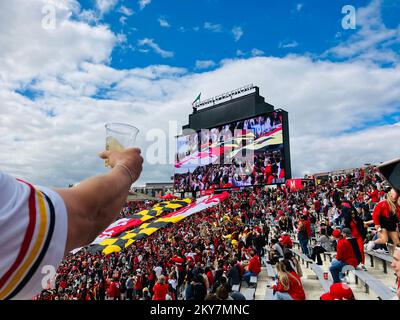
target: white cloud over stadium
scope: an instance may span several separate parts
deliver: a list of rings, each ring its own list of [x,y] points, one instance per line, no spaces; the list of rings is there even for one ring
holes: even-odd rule
[[[119,45],[118,38],[105,24],[90,25],[80,18],[82,10],[76,0],[17,0],[10,2],[0,1],[0,29],[13,31],[0,34],[0,136],[2,155],[0,162],[1,170],[37,184],[63,186],[106,171],[102,162],[96,155],[105,147],[104,124],[110,121],[124,121],[136,125],[140,131],[138,143],[146,157],[146,149],[152,142],[146,141],[146,134],[151,129],[159,129],[167,133],[170,121],[177,121],[179,127],[187,123],[187,116],[192,111],[191,103],[200,91],[205,98],[251,83],[258,85],[266,101],[289,112],[291,142],[292,172],[295,177],[306,173],[359,166],[367,162],[379,162],[398,156],[398,138],[400,134],[400,70],[397,56],[391,53],[390,60],[394,65],[384,68],[374,63],[374,50],[370,47],[362,59],[353,59],[338,62],[306,56],[266,57],[255,57],[247,59],[225,59],[212,71],[193,73],[178,66],[158,65],[141,68],[117,70],[110,67],[111,51]],[[139,184],[152,181],[168,181],[173,174],[173,165],[150,165],[145,163]],[[52,31],[42,28],[42,8],[47,2],[56,6],[57,16],[56,28]],[[342,52],[340,48],[329,52]],[[358,46],[354,49],[360,55]],[[380,60],[383,56],[377,51]]]

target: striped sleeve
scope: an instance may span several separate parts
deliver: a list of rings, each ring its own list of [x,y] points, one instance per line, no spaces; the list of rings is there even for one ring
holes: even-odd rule
[[[67,234],[67,212],[62,198],[55,192],[47,188],[34,186],[26,182],[19,180],[0,172],[0,295],[0,299],[30,299],[45,288],[46,284],[52,277],[62,259],[65,249]]]

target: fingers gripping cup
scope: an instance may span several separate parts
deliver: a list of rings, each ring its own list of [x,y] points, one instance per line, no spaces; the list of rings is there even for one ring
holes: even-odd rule
[[[106,151],[123,151],[125,148],[134,147],[137,135],[139,131],[137,128],[131,125],[122,123],[108,123],[105,125],[106,131]],[[107,158],[105,162],[105,167],[110,167]]]

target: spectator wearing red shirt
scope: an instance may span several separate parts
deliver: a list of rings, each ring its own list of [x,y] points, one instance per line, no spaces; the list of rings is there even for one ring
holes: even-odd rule
[[[186,257],[184,255],[180,256],[179,255],[175,255],[169,260],[177,267],[178,273],[178,287],[180,287],[183,283],[184,279],[184,275],[185,259],[182,257]]]
[[[276,267],[278,275],[278,283],[272,287],[274,292],[273,296],[274,300],[305,300],[305,293],[300,278],[291,266],[289,261],[285,260],[279,262]]]
[[[321,211],[322,206],[320,201],[317,198],[314,202],[314,208],[319,218],[319,215]]]
[[[392,189],[387,196],[386,200],[380,201],[376,206],[373,212],[372,216],[375,227],[379,233],[378,234],[379,238],[375,241],[371,241],[368,243],[367,250],[371,251],[376,244],[387,244],[389,236],[392,240],[395,248],[399,242],[399,236],[397,230],[397,225],[400,220],[400,207],[398,203],[399,195],[396,190]]]
[[[310,239],[312,234],[311,229],[311,223],[308,216],[306,215],[304,215],[303,222],[306,229],[307,234]]]
[[[286,233],[288,232],[283,232],[281,238],[279,239],[279,243],[281,244],[283,248],[289,248],[289,249],[293,247],[293,243],[290,236]]]
[[[270,160],[265,168],[264,173],[265,180],[269,180],[268,179],[270,176],[272,172],[272,166],[270,162]]]
[[[209,267],[206,267],[205,272],[208,279],[209,286],[211,289],[214,284],[214,277],[212,271],[213,270]]]
[[[119,300],[120,296],[119,283],[115,277],[110,283],[110,284],[107,291],[108,298],[111,300]]]
[[[140,297],[142,296],[143,282],[143,277],[141,273],[141,270],[138,269],[137,272],[136,280],[134,286],[135,293]]]
[[[156,284],[154,285],[153,290],[154,293],[153,300],[166,300],[166,296],[168,292],[168,284],[165,283],[165,279],[164,275],[161,275],[158,280]]]
[[[343,283],[333,283],[330,287],[330,291],[321,295],[320,300],[355,300],[355,298],[352,290],[347,284]]]
[[[378,191],[376,186],[374,185],[373,187],[373,191],[372,192],[368,192],[369,197],[370,195],[371,201],[371,202],[376,203],[378,203],[379,199],[379,191]]]
[[[358,263],[354,250],[351,244],[347,239],[343,238],[339,230],[334,230],[332,236],[338,240],[337,247],[337,253],[336,258],[332,260],[331,265],[329,269],[332,275],[333,281],[335,283],[341,282],[340,279],[340,274],[344,266],[349,265],[355,268],[357,267]]]
[[[250,258],[249,264],[247,268],[247,272],[243,275],[243,279],[247,282],[248,286],[250,286],[250,278],[253,276],[258,276],[258,275],[261,271],[261,266],[260,261],[258,256],[255,252],[254,250],[251,250],[250,254],[251,256],[251,260]]]

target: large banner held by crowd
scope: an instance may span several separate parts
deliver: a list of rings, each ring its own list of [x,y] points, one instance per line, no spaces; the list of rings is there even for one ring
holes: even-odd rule
[[[96,244],[91,245],[88,249],[91,252],[96,252],[100,251],[107,254],[118,252],[130,246],[136,241],[141,240],[172,223],[175,224],[183,219],[199,212],[217,205],[225,199],[229,197],[228,191],[221,194],[212,195],[199,198],[195,201],[185,207],[157,219],[149,223],[144,223],[132,230],[128,230],[124,232],[118,237],[108,238]]]
[[[188,198],[184,198],[186,199],[179,200],[163,201],[156,204],[149,210],[143,210],[135,214],[125,218],[117,220],[112,224],[96,238],[92,244],[96,244],[106,239],[111,237],[115,237],[119,235],[123,232],[127,230],[135,228],[139,226],[143,223],[149,220],[163,215],[172,213],[186,206],[192,202],[192,200]]]

